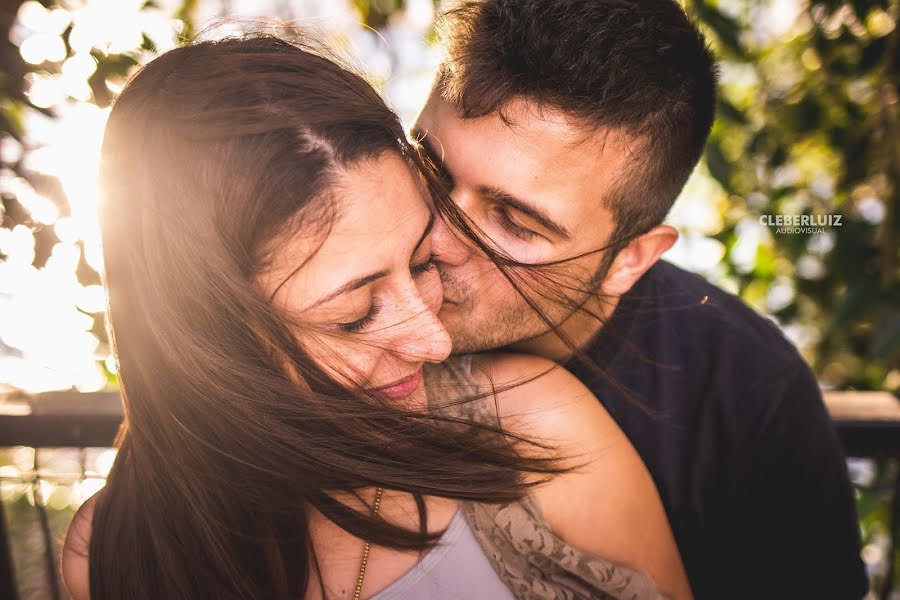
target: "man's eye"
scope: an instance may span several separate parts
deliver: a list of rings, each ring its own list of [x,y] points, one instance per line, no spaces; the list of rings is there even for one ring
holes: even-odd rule
[[[514,221],[506,210],[502,208],[497,208],[495,211],[502,225],[508,232],[524,241],[530,241],[539,235],[537,233],[523,227]]]
[[[338,324],[338,327],[343,331],[349,333],[355,333],[364,329],[374,321],[380,309],[380,305],[373,303],[368,312],[365,316],[353,322]]]

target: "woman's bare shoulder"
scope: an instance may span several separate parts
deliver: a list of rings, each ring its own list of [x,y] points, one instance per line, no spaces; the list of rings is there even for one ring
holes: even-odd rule
[[[69,526],[63,546],[61,565],[63,579],[67,589],[74,600],[89,600],[89,566],[88,558],[93,517],[98,494],[94,494],[82,504],[76,512]]]
[[[472,373],[478,384],[488,389],[493,388],[498,414],[504,427],[518,434],[530,435],[541,440],[584,449],[584,441],[602,438],[607,442],[614,441],[606,436],[620,439],[621,431],[594,394],[578,379],[566,369],[547,359],[531,355],[510,353],[490,353],[476,356],[472,363]]]
[[[690,592],[677,549],[657,490],[649,472],[634,447],[595,395],[569,371],[546,359],[521,354],[484,354],[473,360],[473,376],[480,385],[492,385],[497,391],[494,395],[501,424],[507,431],[553,446],[563,458],[563,464],[575,468],[535,488],[532,494],[550,528],[564,541],[581,550],[648,573],[662,590],[675,599],[690,598]]]

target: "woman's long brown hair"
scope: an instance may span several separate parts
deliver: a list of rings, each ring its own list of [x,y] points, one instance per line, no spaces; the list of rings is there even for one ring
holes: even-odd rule
[[[126,417],[116,441],[118,454],[95,508],[89,552],[91,598],[98,600],[299,599],[307,593],[314,561],[306,514],[311,506],[353,535],[392,549],[425,549],[437,538],[425,530],[425,495],[502,503],[522,496],[528,489],[523,473],[558,473],[556,461],[523,451],[499,430],[439,415],[392,409],[332,381],[309,355],[293,324],[254,286],[254,276],[265,266],[283,232],[327,232],[334,207],[328,192],[337,169],[393,151],[427,173],[416,152],[409,147],[398,119],[365,81],[306,43],[258,35],[191,45],[168,52],[145,66],[131,79],[112,109],[103,142],[101,220],[112,333]],[[409,531],[350,508],[334,498],[374,485],[412,493],[419,508],[420,528]]]

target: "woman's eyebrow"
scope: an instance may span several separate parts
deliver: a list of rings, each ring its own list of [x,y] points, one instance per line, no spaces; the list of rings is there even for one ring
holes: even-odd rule
[[[384,277],[388,274],[388,271],[384,270],[351,280],[332,292],[317,301],[305,310],[309,310],[334,299],[339,296],[355,290]]]
[[[354,279],[344,284],[337,289],[318,300],[305,310],[309,310],[334,299],[339,296],[348,293],[380,279],[384,277],[388,274],[388,270],[383,270]],[[431,213],[429,220],[422,234],[413,251],[414,254],[422,245],[433,228],[435,221],[435,214]]]

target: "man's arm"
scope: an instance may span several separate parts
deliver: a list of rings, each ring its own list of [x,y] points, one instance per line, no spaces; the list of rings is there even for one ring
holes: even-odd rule
[[[746,455],[745,467],[735,474],[734,486],[728,496],[735,509],[725,519],[731,524],[722,532],[737,539],[722,539],[728,547],[737,549],[735,556],[722,556],[723,569],[732,583],[735,598],[775,598],[860,599],[868,589],[867,576],[860,555],[860,535],[853,491],[849,480],[843,451],[823,402],[817,382],[806,364],[798,360],[797,368],[782,390],[782,397],[762,419]]]

